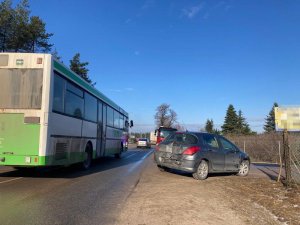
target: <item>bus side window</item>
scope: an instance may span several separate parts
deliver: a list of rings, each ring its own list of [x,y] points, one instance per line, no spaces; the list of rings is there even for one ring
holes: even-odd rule
[[[120,128],[120,123],[119,125],[120,120],[120,116],[119,111],[118,113],[115,109],[114,112],[114,127],[116,128]]]
[[[85,93],[85,119],[95,122],[97,121],[97,99],[89,94],[87,93]]]
[[[83,116],[84,105],[83,92],[81,89],[68,82],[67,83],[67,87],[65,99],[65,112],[66,114],[80,118],[84,117]]]
[[[107,125],[113,127],[114,120],[114,116],[113,113],[114,113],[112,108],[108,106],[107,107]]]
[[[53,111],[55,111],[59,112],[64,113],[64,96],[65,84],[65,80],[59,76],[55,73],[54,78],[54,88],[53,105]]]

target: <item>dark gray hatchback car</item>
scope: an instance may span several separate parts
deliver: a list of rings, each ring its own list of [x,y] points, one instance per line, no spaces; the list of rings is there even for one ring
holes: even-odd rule
[[[200,180],[206,179],[209,173],[223,173],[225,172],[236,173],[241,176],[247,176],[250,168],[250,160],[249,156],[228,140],[222,136],[208,133],[196,132],[177,132],[167,137],[163,142],[156,146],[156,150],[154,156],[155,161],[160,170],[165,170],[166,168],[170,168],[184,171],[192,173],[194,178]]]

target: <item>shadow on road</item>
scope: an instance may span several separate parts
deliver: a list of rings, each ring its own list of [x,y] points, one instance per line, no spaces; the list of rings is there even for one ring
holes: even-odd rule
[[[152,152],[151,148],[150,150],[130,150],[123,155],[125,156],[120,159],[117,159],[113,157],[106,157],[94,160],[91,168],[87,170],[82,170],[78,164],[71,165],[66,167],[51,167],[29,168],[17,169],[4,172],[0,172],[0,177],[8,177],[12,178],[19,177],[44,178],[75,178],[88,175],[105,171],[121,167],[132,164],[133,165],[146,159]],[[125,172],[130,170],[130,167],[124,168]]]
[[[268,176],[271,180],[277,180],[279,173],[279,165],[277,164],[260,163],[259,163],[253,163],[253,164],[256,168],[256,169],[260,171],[264,174]]]

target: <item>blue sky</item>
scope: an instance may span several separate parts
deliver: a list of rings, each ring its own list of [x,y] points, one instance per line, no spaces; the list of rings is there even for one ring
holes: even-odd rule
[[[167,103],[178,113],[178,121],[192,131],[202,128],[207,118],[212,118],[217,126],[223,123],[226,110],[229,104],[233,104],[236,110],[242,110],[253,130],[261,131],[265,118],[275,101],[282,105],[299,105],[300,97],[300,1],[262,0],[199,1],[137,0],[133,1],[99,0],[80,1],[78,0],[52,1],[30,0],[32,14],[40,16],[46,23],[48,32],[55,33],[51,41],[67,65],[74,54],[79,51],[83,61],[89,61],[90,78],[97,83],[96,87],[128,111],[135,124],[133,131],[149,131],[154,129],[154,116],[156,107],[162,103]]]

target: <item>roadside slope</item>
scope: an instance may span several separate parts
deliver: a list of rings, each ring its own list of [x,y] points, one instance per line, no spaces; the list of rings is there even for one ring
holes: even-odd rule
[[[213,176],[204,181],[196,181],[190,176],[173,172],[160,172],[152,161],[152,157],[149,157],[143,173],[139,182],[132,194],[128,198],[118,220],[117,224],[143,225],[158,224],[162,225],[169,224],[175,224],[182,225],[187,224],[191,225],[196,224],[230,224],[234,225],[249,224],[265,224],[280,224],[275,218],[263,209],[257,208],[255,204],[243,200],[243,196],[235,196],[233,192],[229,191],[224,185],[228,185],[228,180],[236,176]],[[236,210],[237,202],[240,202],[242,210]],[[243,214],[243,210],[249,213]],[[246,178],[238,178],[243,179],[247,182]],[[227,182],[222,182],[222,180],[227,180]],[[230,199],[238,199],[233,201]]]

